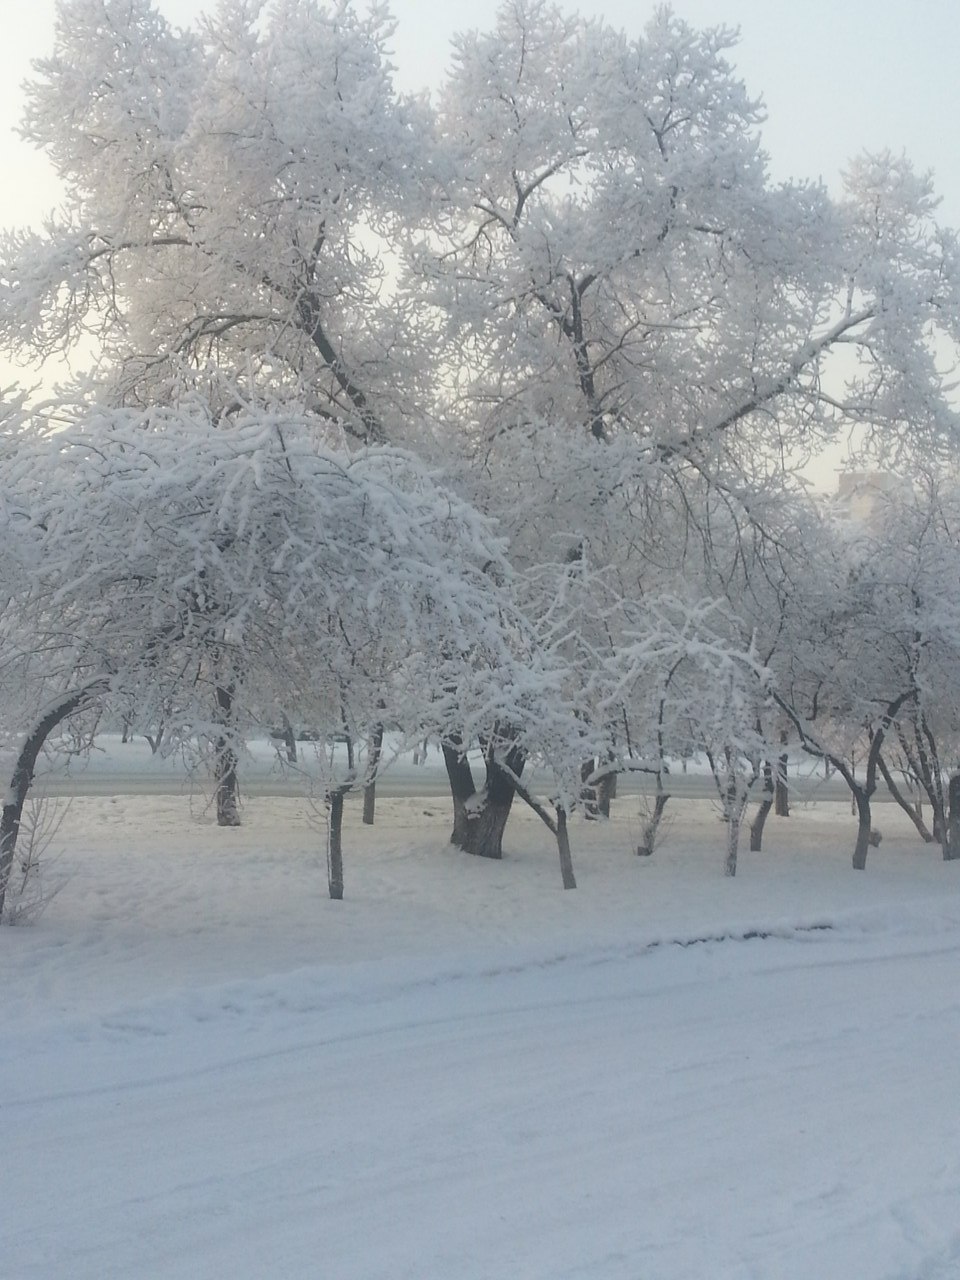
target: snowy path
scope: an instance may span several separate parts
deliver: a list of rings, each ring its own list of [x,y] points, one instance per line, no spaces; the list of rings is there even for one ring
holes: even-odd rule
[[[213,992],[177,1025],[144,1009],[138,1021],[73,1028],[70,1051],[21,1059],[3,1108],[5,1204],[18,1206],[4,1237],[5,1277],[278,1277],[530,1277],[950,1277],[960,1273],[960,1068],[950,1048],[960,1034],[959,943],[883,953],[874,940],[819,936],[665,947],[641,955],[585,954],[554,964],[411,986],[387,996],[364,985],[353,997],[311,1009],[300,982],[250,990],[248,1005],[233,987],[219,1008]]]
[[[665,858],[641,871],[633,904],[620,911],[601,883],[640,867],[596,846],[580,898],[534,886],[540,851],[519,845],[511,866],[443,863],[439,879],[410,897],[410,878],[440,854],[367,849],[352,875],[356,901],[256,918],[241,892],[256,863],[237,845],[218,854],[211,829],[208,877],[234,866],[236,919],[251,957],[232,980],[211,980],[230,937],[222,918],[180,915],[177,931],[146,867],[104,858],[102,875],[33,931],[6,931],[28,993],[0,1026],[0,1067],[3,1071],[0,1266],[4,1280],[218,1280],[222,1277],[356,1280],[954,1280],[960,1272],[960,983],[960,901],[951,868],[913,863],[909,891],[898,850],[860,879],[830,860],[808,876],[792,857],[752,863],[733,887],[694,867],[702,892]],[[315,963],[293,967],[280,942],[349,919],[357,949],[338,958],[321,943]],[[728,940],[695,941],[697,919],[715,929],[719,891],[757,925],[731,927]],[[395,916],[419,912],[420,948],[379,914],[380,888],[390,882]],[[864,907],[821,913],[823,891],[860,894]],[[197,973],[193,980],[165,959],[165,927]],[[506,885],[514,889],[516,915],[492,916]],[[440,907],[459,915],[462,946],[446,931]],[[84,912],[103,907],[98,933],[84,933]]]

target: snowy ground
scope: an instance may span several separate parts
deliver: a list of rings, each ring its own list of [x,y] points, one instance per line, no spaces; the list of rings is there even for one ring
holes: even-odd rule
[[[515,815],[503,864],[468,859],[448,848],[446,803],[408,798],[381,801],[377,827],[361,828],[356,804],[347,810],[346,901],[327,900],[321,835],[302,800],[252,798],[241,830],[217,830],[199,797],[76,798],[55,843],[64,852],[49,876],[68,880],[35,927],[2,931],[0,1277],[24,1279],[557,1280],[952,1280],[960,1275],[960,866],[946,866],[884,806],[885,840],[862,875],[849,869],[854,823],[843,805],[823,805],[768,824],[767,852],[743,855],[736,881],[721,876],[723,829],[709,802],[678,803],[653,859],[632,856],[639,829],[635,800],[620,802],[613,822],[572,827],[579,890],[564,894],[550,836],[530,815]]]

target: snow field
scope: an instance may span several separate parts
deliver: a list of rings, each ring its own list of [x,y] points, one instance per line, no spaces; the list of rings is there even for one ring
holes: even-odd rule
[[[125,797],[74,800],[58,837],[64,852],[49,875],[70,877],[35,928],[3,931],[5,982],[0,1052],[4,1074],[0,1276],[32,1278],[407,1277],[417,1280],[588,1277],[592,1280],[846,1280],[945,1280],[960,1273],[960,1118],[957,1113],[960,925],[959,879],[884,806],[885,840],[862,875],[848,869],[854,822],[842,805],[797,810],[789,821],[769,821],[764,855],[743,854],[737,880],[722,877],[723,829],[710,802],[678,803],[652,860],[631,855],[639,826],[634,800],[617,804],[612,822],[572,828],[579,890],[563,894],[550,835],[526,812],[512,817],[503,864],[468,859],[448,848],[445,801],[383,799],[372,830],[347,806],[345,902],[327,899],[321,834],[303,801],[252,799],[240,830],[215,828],[199,799]]]

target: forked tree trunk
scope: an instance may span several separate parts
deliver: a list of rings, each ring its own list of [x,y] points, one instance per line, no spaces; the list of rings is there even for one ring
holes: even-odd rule
[[[538,816],[555,837],[557,843],[563,888],[569,890],[577,887],[573,866],[571,849],[567,824],[567,816],[565,808],[558,803],[554,803],[554,817],[547,807],[533,796],[518,779],[516,792],[521,798]]]
[[[469,762],[455,747],[444,744],[442,749],[453,801],[454,821],[451,842],[465,852],[478,856],[496,859],[502,858],[502,839],[516,793],[511,777],[490,757],[486,762],[486,785],[479,794],[476,789]],[[521,777],[525,762],[523,753],[515,750],[508,753],[506,764],[515,776]]]
[[[899,807],[907,814],[924,843],[935,843],[935,835],[927,827],[924,821],[919,803],[911,803],[898,786],[881,754],[878,760],[878,767],[890,794]]]
[[[852,758],[849,764],[840,757],[832,755],[809,738],[798,715],[784,700],[774,694],[774,699],[791,720],[799,733],[801,742],[807,752],[830,762],[838,773],[843,777],[851,791],[851,807],[858,820],[858,829],[852,862],[854,870],[865,870],[869,846],[880,841],[872,839],[870,799],[876,788],[876,776],[886,734],[896,722],[901,709],[915,698],[915,690],[911,689],[903,692],[886,706],[878,725],[870,734],[870,745],[867,758],[864,784],[856,781],[855,762]]]
[[[342,830],[345,789],[336,789],[328,795],[328,883],[329,895],[332,900],[342,900],[344,891]]]
[[[241,824],[239,812],[238,759],[229,736],[225,733],[215,742],[215,754],[214,773],[217,825],[223,827],[235,827]],[[216,686],[216,698],[219,723],[228,726],[231,720],[233,704],[233,686]]]
[[[370,738],[368,771],[372,779],[364,786],[362,822],[366,825],[373,825],[375,821],[376,793],[376,781],[375,776],[382,752],[384,728],[382,724],[376,726]]]
[[[98,691],[106,686],[97,683],[65,695],[53,703],[26,735],[15,761],[7,797],[0,815],[0,920],[2,916],[6,890],[13,864],[24,804],[32,784],[37,760],[49,734],[62,722],[96,697]]]
[[[152,755],[156,755],[160,750],[163,740],[165,728],[165,722],[161,721],[156,730],[155,734],[143,734],[150,748]]]
[[[731,877],[736,875],[740,830],[748,796],[748,787],[739,780],[732,750],[725,747],[722,763],[708,750],[707,755],[722,807],[722,821],[727,825],[727,836],[724,866],[725,874]]]
[[[861,870],[866,868],[867,853],[871,843],[879,843],[879,836],[874,840],[871,825],[871,798],[876,789],[876,776],[881,758],[883,744],[887,733],[903,706],[913,698],[913,692],[909,691],[902,694],[888,705],[877,728],[871,733],[864,786],[856,786],[852,769],[848,783],[851,787],[858,820],[858,831],[852,864],[854,869]]]

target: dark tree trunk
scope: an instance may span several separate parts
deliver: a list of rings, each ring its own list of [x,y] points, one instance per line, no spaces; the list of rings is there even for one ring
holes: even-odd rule
[[[593,783],[584,787],[584,815],[587,819],[610,818],[611,801],[616,798],[617,788],[617,773],[611,772],[605,774]],[[581,767],[581,778],[584,784],[608,762],[596,758],[584,762]]]
[[[742,811],[730,813],[726,820],[727,826],[727,845],[724,868],[725,875],[729,877],[735,877],[738,863],[738,851],[740,830],[742,819]]]
[[[486,762],[486,783],[482,793],[477,794],[469,761],[453,746],[443,744],[443,754],[453,799],[454,821],[451,842],[464,851],[473,855],[495,859],[502,858],[502,838],[515,796],[515,789],[509,775],[488,755]],[[526,758],[518,749],[507,754],[506,764],[515,776],[521,777]]]
[[[514,791],[503,779],[498,786],[494,774],[492,790],[489,786],[483,804],[474,809],[462,811],[459,833],[456,828],[451,838],[463,851],[477,856],[495,859],[502,859],[502,839],[512,806]]]
[[[383,725],[376,725],[370,740],[368,769],[371,779],[364,788],[362,821],[366,825],[373,825],[375,820],[376,792],[376,773],[382,753],[383,737],[384,732]]]
[[[853,860],[853,869],[865,870],[868,847],[879,843],[879,837],[871,831],[871,798],[876,788],[876,777],[881,758],[883,744],[887,733],[904,705],[911,701],[914,695],[912,691],[907,691],[891,702],[886,709],[877,728],[871,734],[867,761],[865,783],[862,787],[855,785],[852,768],[848,783],[851,787],[858,818],[858,831]]]
[[[526,789],[518,777],[515,790],[522,800],[530,806],[555,837],[558,849],[562,880],[564,890],[577,888],[573,867],[571,848],[569,839],[566,810],[557,803],[554,808],[554,817],[549,810]]]
[[[866,866],[868,852],[871,842],[871,811],[870,796],[864,788],[858,787],[852,792],[857,811],[858,823],[857,836],[853,858],[853,868],[857,870],[863,870]]]
[[[642,827],[641,841],[637,847],[636,852],[637,856],[651,856],[653,853],[659,828],[666,805],[670,797],[668,793],[659,790],[656,795],[653,812]]]
[[[558,806],[556,810],[556,834],[562,878],[563,890],[575,889],[577,887],[573,867],[571,850],[567,826],[566,810]]]
[[[235,827],[240,825],[238,776],[237,771],[238,759],[229,736],[225,734],[216,740],[214,769],[217,824],[222,827]],[[233,687],[216,686],[216,698],[219,722],[227,727],[230,723],[233,705]]]
[[[960,859],[960,774],[955,774],[950,777],[948,787],[948,812],[946,832],[946,838],[943,846],[944,860],[955,860]]]
[[[855,762],[852,758],[849,764],[838,756],[833,756],[809,738],[797,713],[785,702],[774,693],[775,701],[790,718],[799,732],[801,743],[808,754],[815,755],[830,762],[847,783],[851,793],[851,809],[858,818],[858,832],[852,861],[853,869],[865,870],[869,845],[879,843],[879,836],[871,831],[871,798],[876,788],[876,777],[884,741],[889,729],[896,724],[899,713],[915,696],[915,691],[911,689],[903,692],[889,703],[881,716],[877,727],[870,732],[870,745],[866,763],[865,780],[862,785],[856,781]]]
[[[774,803],[771,798],[766,798],[761,802],[750,826],[750,852],[761,852],[763,833],[766,820]]]
[[[727,829],[727,836],[724,872],[727,877],[735,877],[738,865],[739,838],[747,802],[747,791],[737,787],[735,780],[732,776],[727,787],[727,797],[724,807],[724,819]]]
[[[292,724],[287,716],[284,714],[282,724],[282,738],[285,747],[287,762],[295,765],[298,761],[298,751],[296,737]]]
[[[330,898],[334,900],[342,900],[344,891],[343,866],[342,827],[344,800],[344,789],[338,789],[330,793],[328,798],[329,812],[328,884]]]
[[[598,813],[601,817],[609,819],[611,810],[611,803],[616,795],[616,789],[617,777],[616,773],[608,773],[596,783],[596,801]]]
[[[908,816],[925,843],[931,843],[935,842],[935,835],[925,826],[919,804],[913,804],[903,794],[897,785],[882,755],[878,758],[878,768],[893,799]]]
[[[761,852],[764,827],[771,808],[775,806],[776,788],[774,782],[772,764],[768,761],[764,761],[763,770],[764,790],[762,799],[750,827],[750,852]],[[776,787],[779,787],[779,773],[780,765],[778,761],[778,772]]]
[[[467,837],[468,819],[468,804],[476,794],[472,771],[465,755],[460,753],[458,749],[445,743],[442,747],[442,753],[450,787],[453,806],[453,830],[450,838],[452,843],[464,849]]]
[[[784,752],[778,759],[774,798],[775,814],[779,817],[790,817],[788,778],[787,768],[788,764],[788,755]]]
[[[584,761],[581,765],[580,775],[583,786],[582,798],[583,802],[583,815],[588,820],[593,820],[599,817],[598,799],[595,786],[587,786],[587,781],[595,771],[595,762],[593,758]]]
[[[32,784],[37,760],[48,736],[60,723],[93,699],[101,686],[93,685],[80,690],[75,690],[54,703],[26,735],[15,762],[7,798],[0,815],[0,920],[2,915],[6,890],[13,864],[24,804]]]

